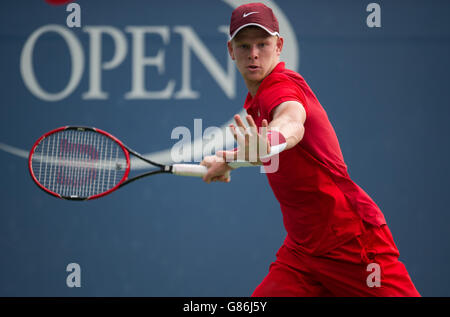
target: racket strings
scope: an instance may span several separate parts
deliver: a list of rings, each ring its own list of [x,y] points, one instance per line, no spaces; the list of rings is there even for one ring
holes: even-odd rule
[[[36,147],[32,157],[32,170],[39,183],[47,189],[62,196],[71,197],[88,197],[102,193],[114,187],[123,177],[126,171],[127,163],[125,153],[115,141],[104,135],[93,131],[68,129],[50,135],[43,139]]]

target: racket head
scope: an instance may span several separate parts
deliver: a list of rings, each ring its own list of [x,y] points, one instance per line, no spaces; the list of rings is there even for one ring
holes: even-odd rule
[[[72,126],[64,126],[45,133],[35,142],[30,152],[28,162],[29,171],[32,179],[42,190],[49,194],[62,199],[77,200],[92,200],[106,195],[117,189],[121,184],[127,180],[130,170],[130,160],[129,151],[120,140],[108,133],[96,128]]]

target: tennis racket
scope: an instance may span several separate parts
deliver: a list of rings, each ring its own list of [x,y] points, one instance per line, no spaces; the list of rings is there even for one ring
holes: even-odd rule
[[[70,126],[66,126],[51,131],[43,135],[36,141],[29,154],[29,171],[34,182],[47,193],[62,199],[75,200],[89,200],[102,197],[136,180],[147,176],[165,173],[169,173],[177,175],[202,177],[208,171],[205,166],[193,164],[180,164],[166,165],[157,163],[150,160],[124,145],[120,140],[108,133],[97,128]],[[146,162],[156,168],[139,175],[129,178],[130,170],[130,154]]]

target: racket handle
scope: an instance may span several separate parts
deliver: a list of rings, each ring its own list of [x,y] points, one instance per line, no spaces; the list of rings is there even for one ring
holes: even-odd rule
[[[195,164],[176,164],[172,165],[172,173],[176,175],[183,176],[187,176],[202,177],[206,174],[207,170],[208,169],[204,166]]]

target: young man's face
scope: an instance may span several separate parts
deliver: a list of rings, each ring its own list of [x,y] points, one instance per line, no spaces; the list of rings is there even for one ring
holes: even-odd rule
[[[279,61],[279,56],[281,52],[283,44],[283,38],[271,35],[261,28],[254,26],[256,27],[247,27],[243,29],[234,37],[232,41],[228,42],[228,49],[231,57],[236,63],[237,67],[247,84],[259,84],[273,69]]]

